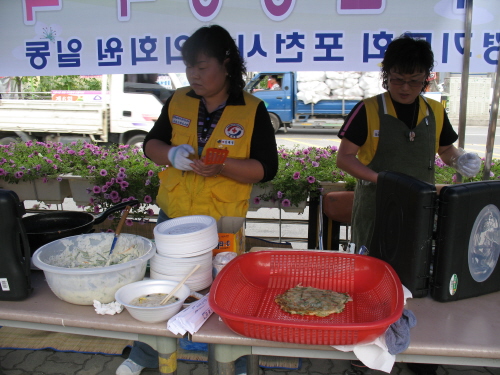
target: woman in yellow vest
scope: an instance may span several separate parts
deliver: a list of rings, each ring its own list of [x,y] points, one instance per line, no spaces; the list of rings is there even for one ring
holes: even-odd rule
[[[185,41],[182,47],[182,54],[190,87],[180,88],[167,100],[158,119],[144,141],[144,154],[158,165],[168,166],[160,175],[160,186],[156,200],[160,210],[158,223],[171,218],[192,215],[207,215],[218,219],[222,216],[246,217],[252,184],[272,180],[278,170],[278,156],[274,132],[267,109],[262,101],[244,91],[246,69],[234,40],[224,28],[214,25],[199,29]],[[117,375],[138,375],[144,367],[158,368],[158,353],[148,345],[136,341],[128,359],[116,371]],[[204,163],[208,148],[228,149],[227,159],[221,164]]]
[[[443,107],[439,102],[426,98],[422,95],[429,83],[428,79],[434,66],[434,56],[428,41],[415,39],[404,35],[389,43],[383,58],[381,72],[386,92],[359,102],[348,115],[339,133],[341,141],[337,157],[337,166],[358,179],[355,191],[352,220],[352,240],[358,252],[361,246],[365,246],[369,249],[374,227],[376,186],[378,173],[385,170],[401,172],[430,183],[434,184],[434,161],[437,152],[445,163],[455,168],[458,172],[467,177],[473,177],[479,172],[481,161],[476,154],[466,153],[452,145],[459,138],[451,125]],[[416,374],[434,374],[438,365],[422,365],[408,364]],[[362,374],[362,369],[357,362],[357,367],[345,374]]]

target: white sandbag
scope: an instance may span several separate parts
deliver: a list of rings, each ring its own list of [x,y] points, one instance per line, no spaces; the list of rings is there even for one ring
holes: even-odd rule
[[[343,88],[340,88],[332,90],[331,95],[337,97],[343,97],[344,95],[344,93],[345,89]]]
[[[304,91],[314,91],[315,83],[317,81],[299,81],[297,85],[297,89],[299,92]]]
[[[343,87],[344,85],[344,80],[334,79],[326,79],[325,83],[331,90]]]
[[[356,80],[360,78],[361,74],[360,72],[350,71],[346,71],[348,72],[344,72],[344,79],[354,79]]]
[[[325,72],[323,71],[298,71],[297,74],[297,81],[325,81],[326,77]]]
[[[377,87],[378,83],[378,79],[366,76],[362,76],[358,81],[359,86],[364,90],[367,90],[372,87]]]
[[[364,98],[368,98],[374,96],[375,96],[385,91],[386,90],[382,89],[371,88],[368,90],[364,90],[364,95],[363,93]]]
[[[345,77],[345,72],[339,71],[326,71],[325,74],[327,79],[339,80],[343,80]]]
[[[329,99],[330,99],[330,96],[328,95],[315,93],[312,97],[312,102],[315,104],[319,102],[320,100]]]
[[[358,78],[348,78],[344,79],[344,85],[343,85],[347,90],[347,88],[351,88],[357,85],[358,85]]]
[[[331,90],[325,82],[315,81],[314,92],[319,95],[329,95]]]
[[[310,91],[317,94],[324,94],[329,95],[330,91],[330,89],[325,82],[319,81],[309,81],[307,82],[298,82],[298,90],[299,92],[304,91]]]
[[[353,87],[345,89],[344,94],[345,97],[363,97],[364,93],[364,90],[358,85],[353,86]]]
[[[297,92],[297,99],[300,100],[301,100],[306,104],[312,103],[313,97],[313,93],[308,91]]]
[[[362,77],[367,77],[380,79],[381,75],[382,74],[378,71],[372,71],[370,72],[364,72],[362,73]]]

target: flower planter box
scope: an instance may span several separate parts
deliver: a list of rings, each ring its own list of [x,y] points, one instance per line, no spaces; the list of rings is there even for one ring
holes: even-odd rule
[[[287,212],[303,213],[305,208],[307,205],[307,201],[300,202],[298,206],[293,205],[289,207],[283,207],[279,201],[267,201],[261,200],[257,205],[254,201],[257,196],[267,193],[270,189],[270,187],[266,188],[263,188],[255,184],[254,184],[252,189],[251,194],[249,201],[249,211],[256,211],[261,208],[280,208]]]
[[[68,174],[69,175],[62,175],[63,179],[68,181],[70,188],[71,192],[71,196],[75,202],[79,206],[86,206],[90,205],[89,201],[92,195],[89,192],[89,188],[91,191],[92,186],[88,180],[80,176]]]
[[[342,182],[321,182],[320,185],[323,190],[321,195],[325,195],[330,192],[335,191],[345,191],[345,182],[341,181]]]
[[[66,180],[59,181],[56,179],[51,179],[44,183],[43,180],[38,179],[33,182],[35,182],[35,186],[36,200],[42,201],[46,204],[59,204],[63,203],[64,199],[71,196],[71,192],[70,189],[69,184]]]
[[[17,184],[12,184],[4,181],[0,181],[0,188],[13,191],[17,194],[20,201],[29,200],[36,200],[36,195],[33,181],[21,181]]]
[[[49,179],[46,183],[41,180],[27,181],[21,181],[17,184],[13,184],[2,182],[2,188],[16,192],[20,200],[20,201],[29,200],[43,201],[46,204],[59,204],[63,203],[64,199],[71,196],[71,193],[68,182],[64,180],[60,181],[53,179]]]

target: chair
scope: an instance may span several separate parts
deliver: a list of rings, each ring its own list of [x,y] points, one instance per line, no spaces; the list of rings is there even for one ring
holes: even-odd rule
[[[323,231],[323,249],[328,250],[339,250],[341,243],[345,243],[347,245],[349,238],[349,229],[352,218],[352,210],[354,195],[354,191],[335,191],[324,194],[322,205]],[[340,226],[346,226],[346,237],[342,241],[340,238]],[[319,244],[320,239],[318,239]]]

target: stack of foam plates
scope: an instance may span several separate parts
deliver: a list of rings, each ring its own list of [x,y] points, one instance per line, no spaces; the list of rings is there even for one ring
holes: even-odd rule
[[[212,274],[212,252],[206,252],[208,253],[193,257],[177,258],[164,256],[157,253],[150,261],[150,277],[153,279],[161,279],[177,281],[181,281],[198,263],[201,267],[186,281],[186,285],[188,285],[192,291],[198,291],[209,287],[213,281]]]
[[[157,252],[150,262],[150,278],[155,279],[160,279],[180,281],[197,265],[201,266],[186,282],[192,291],[198,291],[209,287],[213,281],[212,272],[212,251],[218,244],[217,220],[209,216],[195,215],[172,219],[159,224],[154,228],[154,234]]]
[[[213,250],[218,245],[218,236],[216,220],[212,217],[203,215],[194,215],[192,216],[186,216],[173,219],[161,223],[154,228],[154,234],[157,251],[158,254],[174,258],[191,257],[204,254]]]

